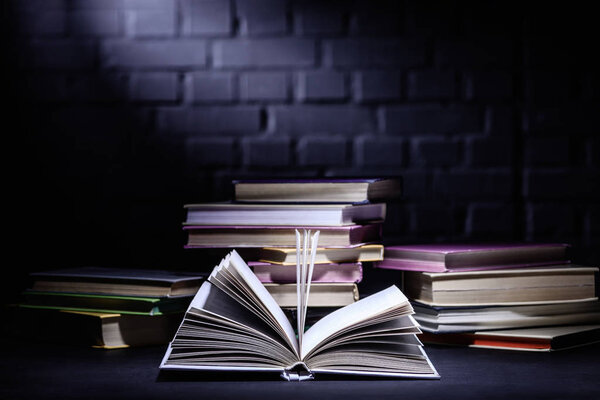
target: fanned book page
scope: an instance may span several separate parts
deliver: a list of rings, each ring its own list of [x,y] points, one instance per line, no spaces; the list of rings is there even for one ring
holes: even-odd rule
[[[421,332],[417,323],[411,315],[414,311],[407,299],[397,287],[393,286],[333,312],[305,330],[306,314],[319,232],[297,232],[297,320],[295,329],[273,298],[234,249],[216,266],[191,303],[173,340],[169,345],[160,367],[163,370],[276,371],[286,380],[306,380],[322,373],[381,376],[405,378],[440,378],[415,335]]]

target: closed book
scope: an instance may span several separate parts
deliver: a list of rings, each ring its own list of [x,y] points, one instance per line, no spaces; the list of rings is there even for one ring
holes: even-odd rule
[[[296,243],[295,234],[296,230],[304,228],[300,226],[185,226],[184,229],[187,233],[188,240],[186,246],[188,248],[214,248],[218,247],[227,248],[260,247],[294,247]],[[381,224],[362,225],[331,227],[327,226],[310,228],[320,231],[320,244],[329,247],[346,247],[381,241]]]
[[[37,309],[18,307],[12,307],[11,315],[12,319],[10,333],[19,337],[46,343],[62,343],[72,345],[79,345],[107,349],[114,349],[137,346],[164,345],[171,340],[183,318],[183,312],[155,316],[58,310],[46,309]]]
[[[88,293],[159,297],[160,296],[187,296],[195,294],[205,278],[205,274],[177,271],[142,269],[132,269],[97,267],[83,267],[53,270],[31,273],[30,275],[33,280],[31,289],[39,291],[48,291],[76,293]]]
[[[308,307],[342,307],[353,303],[359,300],[359,294],[357,285],[353,283],[315,283],[313,282],[310,287],[310,295],[307,302]],[[279,306],[283,308],[297,307],[297,288],[295,283],[291,284],[264,283],[264,286]]]
[[[424,245],[386,246],[383,260],[373,266],[380,268],[417,271],[436,272],[514,268],[568,263],[569,259],[567,252],[569,245],[560,243],[534,244],[514,243],[516,244],[470,244]]]
[[[124,296],[110,295],[105,295],[82,293],[47,292],[28,290],[22,293],[21,307],[32,308],[38,308],[57,309],[75,311],[89,311],[103,313],[134,314],[143,315],[159,315],[167,313],[182,312],[186,310],[193,296],[161,297]]]
[[[338,248],[325,248],[319,247],[316,251],[315,264],[321,264],[374,261],[381,260],[383,256],[383,246],[378,244],[369,244],[361,246]],[[296,265],[296,255],[297,253],[295,248],[263,248],[259,250],[259,261],[277,264],[290,265]]]
[[[531,327],[587,324],[600,323],[600,303],[596,300],[589,301],[527,305],[466,306],[442,306],[431,306],[416,302],[412,302],[415,312],[414,317],[420,325],[423,331],[433,333],[451,333]]]
[[[418,336],[424,343],[435,344],[454,345],[507,350],[547,352],[572,348],[600,342],[600,325],[574,325],[547,327],[514,329],[465,333],[434,334],[425,332]]]
[[[288,226],[292,225],[313,226],[341,226],[374,221],[384,221],[386,214],[386,204],[382,203],[355,205],[349,204],[254,204],[232,203],[205,203],[203,204],[190,204],[183,206],[186,210],[186,219],[184,223],[188,225],[278,225]]]
[[[569,264],[564,266],[542,267],[535,268],[456,272],[452,273],[433,273],[427,272],[405,271],[403,275],[403,290],[409,299],[436,306],[519,304],[533,304],[572,301],[581,301],[595,299],[595,278],[598,268],[578,266]]]
[[[398,178],[382,178],[332,179],[290,179],[268,180],[239,180],[233,181],[235,200],[239,202],[292,203],[321,203],[364,203],[399,199],[402,194],[402,179]]]
[[[362,263],[358,262],[354,263],[315,264],[311,282],[322,283],[359,283],[363,277],[363,272]],[[282,265],[260,262],[247,262],[255,274],[262,283],[296,283],[296,265]]]

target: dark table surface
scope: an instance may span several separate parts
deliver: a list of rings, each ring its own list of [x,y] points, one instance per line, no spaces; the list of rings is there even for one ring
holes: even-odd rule
[[[600,399],[600,344],[552,353],[533,353],[467,348],[426,346],[426,351],[442,377],[438,380],[344,379],[320,376],[312,382],[283,382],[278,376],[264,375],[201,373],[175,375],[160,373],[158,367],[167,346],[108,350],[103,350],[62,345],[47,345],[4,339],[1,352],[0,399],[48,398],[65,399],[96,398],[119,399],[221,399],[270,398],[353,399],[384,398],[405,399],[488,399],[492,398],[513,399],[517,398]]]

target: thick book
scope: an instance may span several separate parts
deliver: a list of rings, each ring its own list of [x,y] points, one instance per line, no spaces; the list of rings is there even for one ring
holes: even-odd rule
[[[187,233],[187,241],[186,248],[213,248],[276,247],[295,247],[295,231],[302,228],[295,226],[185,226],[184,229]],[[332,247],[343,247],[352,246],[381,241],[382,224],[363,225],[330,227],[324,226],[310,228],[321,231],[320,241],[323,246]]]
[[[443,272],[450,271],[496,269],[530,267],[557,264],[563,264],[569,262],[568,249],[570,245],[559,243],[533,244],[514,243],[516,244],[480,244],[418,245],[386,246],[383,260],[373,266],[380,268],[432,272]]]
[[[420,325],[423,331],[433,333],[453,333],[505,329],[512,329],[530,327],[591,324],[600,322],[600,303],[596,300],[589,301],[531,305],[503,306],[439,307],[416,302],[412,302],[415,311],[414,318]]]
[[[381,260],[383,257],[383,246],[378,244],[369,244],[361,246],[340,248],[317,248],[315,258],[315,264],[343,263],[348,262],[369,262]],[[292,248],[261,248],[258,255],[260,261],[270,263],[286,265],[296,265],[297,257],[296,249]]]
[[[359,293],[357,285],[353,283],[318,283],[313,281],[309,299],[307,303],[308,307],[342,307],[353,303],[359,300]],[[284,308],[297,307],[297,295],[296,284],[290,284],[264,283],[265,287],[280,307]]]
[[[311,273],[316,245],[313,237],[309,251],[298,251],[304,255],[298,265],[296,330],[292,325],[284,312],[235,250],[228,254],[213,271],[193,300],[173,340],[169,345],[160,366],[161,370],[259,371],[277,373],[286,380],[309,380],[320,374],[336,374],[422,378],[439,378],[416,336],[420,331],[412,316],[412,307],[400,290],[394,286],[355,302],[324,317],[305,331],[307,303],[310,297]]]
[[[402,178],[373,178],[371,179],[299,179],[277,180],[239,180],[233,181],[235,200],[239,202],[290,203],[364,203],[384,201],[399,199],[402,195]]]
[[[510,350],[546,352],[569,349],[600,342],[600,325],[575,325],[533,328],[514,329],[465,333],[456,333],[440,334],[424,333],[419,336],[424,343],[434,344],[466,346],[471,347]]]
[[[89,267],[62,269],[31,273],[30,275],[33,280],[31,289],[39,291],[45,291],[125,295],[140,296],[185,296],[194,295],[206,277],[205,274],[197,273],[144,269],[129,269],[98,267]]]
[[[104,295],[85,293],[46,292],[31,290],[27,290],[22,293],[22,298],[21,307],[30,308],[39,308],[54,309],[76,311],[87,311],[103,313],[109,313],[147,315],[159,315],[167,313],[179,312],[180,313],[186,310],[193,296],[161,297],[124,296],[112,295]]]
[[[161,345],[167,344],[173,337],[183,317],[183,312],[152,316],[144,315],[130,315],[114,313],[103,313],[83,311],[74,311],[12,307],[11,315],[12,319],[10,333],[19,337],[46,343],[61,343],[73,345],[89,346],[106,349],[114,349],[138,346]]]
[[[202,204],[190,204],[183,206],[186,210],[186,218],[184,224],[191,225],[279,225],[292,226],[296,225],[307,226],[340,226],[360,224],[375,221],[384,221],[386,214],[386,204],[382,203],[355,205],[349,204],[254,204],[232,203],[206,203]]]
[[[516,268],[501,270],[471,271],[448,273],[438,273],[405,271],[403,275],[403,289],[406,295],[412,300],[427,304],[439,306],[517,304],[528,304],[591,300],[596,299],[595,288],[595,275],[599,269],[595,267],[586,267],[569,264],[564,266],[529,268]]]
[[[315,264],[312,278],[312,282],[317,283],[358,283],[362,281],[363,275],[363,269],[361,261],[352,263]],[[296,265],[281,265],[262,262],[251,261],[247,263],[262,283],[296,283]]]

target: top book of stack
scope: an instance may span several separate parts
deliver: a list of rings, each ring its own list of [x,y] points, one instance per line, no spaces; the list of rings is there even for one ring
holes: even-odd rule
[[[233,181],[236,202],[266,203],[367,203],[387,201],[400,198],[402,194],[402,181],[398,178],[373,178],[371,179],[299,179],[277,180],[239,180]]]

